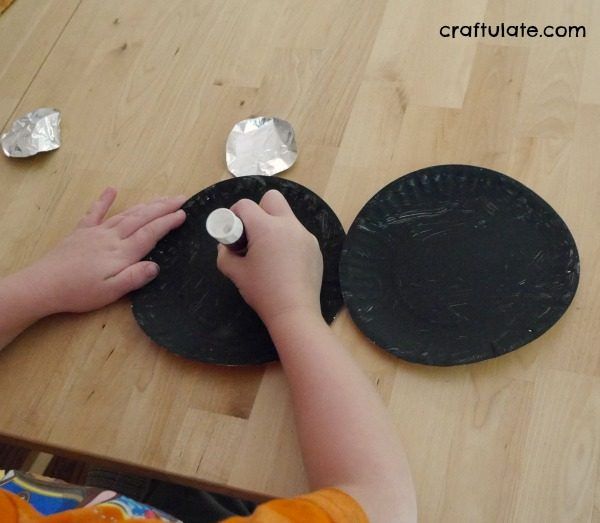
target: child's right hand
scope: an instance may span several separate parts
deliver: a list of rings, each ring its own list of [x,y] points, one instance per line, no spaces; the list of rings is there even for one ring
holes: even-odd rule
[[[296,217],[282,194],[275,190],[270,190],[262,198],[259,205],[249,199],[242,199],[230,208],[243,221],[248,241],[248,253],[244,256],[238,256],[220,243],[217,261],[218,269],[234,282],[245,300],[257,313],[267,326],[282,315],[299,311],[320,315],[320,292],[322,280],[323,262],[317,239],[303,227]]]

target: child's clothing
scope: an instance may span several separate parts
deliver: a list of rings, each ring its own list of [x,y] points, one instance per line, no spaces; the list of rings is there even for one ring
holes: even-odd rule
[[[105,523],[112,521],[149,521],[174,523],[180,521],[159,510],[108,490],[73,485],[41,476],[12,471],[6,472],[0,470],[0,518],[3,523]],[[251,516],[224,519],[227,523],[293,523],[299,522],[324,523],[367,523],[367,517],[356,501],[348,495],[337,489],[325,489],[295,498],[274,500],[259,506]]]

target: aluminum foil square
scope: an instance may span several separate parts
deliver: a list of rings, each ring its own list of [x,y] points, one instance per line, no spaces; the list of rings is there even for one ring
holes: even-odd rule
[[[290,123],[278,118],[262,116],[241,121],[235,124],[227,139],[226,148],[226,161],[228,169],[234,176],[266,175],[270,176],[285,171],[293,165],[297,157],[297,149],[294,131]]]
[[[27,157],[32,156],[41,152],[50,151],[59,148],[61,144],[60,129],[60,111],[50,108],[39,108],[14,121],[10,130],[0,136],[0,144],[5,155],[9,157]]]

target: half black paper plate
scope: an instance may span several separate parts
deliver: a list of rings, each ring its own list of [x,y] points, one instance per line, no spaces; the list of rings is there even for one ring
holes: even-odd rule
[[[132,295],[134,316],[145,333],[156,343],[179,355],[204,362],[228,365],[258,364],[276,360],[277,354],[265,326],[251,308],[246,304],[233,283],[219,272],[216,266],[217,244],[206,232],[205,224],[208,214],[218,207],[229,207],[242,198],[248,198],[258,202],[268,189],[277,189],[285,196],[296,215],[306,228],[318,238],[324,259],[324,275],[321,296],[322,315],[330,324],[343,304],[339,283],[338,270],[340,256],[345,234],[337,216],[321,198],[307,188],[288,180],[276,177],[248,176],[223,181],[207,188],[194,196],[182,206],[188,216],[185,223],[162,239],[146,258],[159,264],[161,271],[156,279]]]
[[[340,277],[344,299],[354,321],[367,337],[397,357],[413,362],[431,365],[456,365],[488,359],[513,351],[540,336],[560,318],[573,299],[579,280],[579,258],[574,239],[562,219],[544,200],[519,182],[500,173],[479,167],[460,165],[443,165],[420,170],[399,178],[378,192],[362,209],[349,230],[342,254]]]

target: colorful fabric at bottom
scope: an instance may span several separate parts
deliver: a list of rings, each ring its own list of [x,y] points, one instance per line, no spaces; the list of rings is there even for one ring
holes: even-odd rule
[[[159,523],[164,520],[154,519],[141,519],[137,518],[133,519],[127,518],[123,514],[117,507],[103,506],[75,509],[51,515],[42,515],[23,499],[9,492],[4,491],[0,491],[0,513],[3,523],[99,523],[118,522],[127,520],[129,522]]]
[[[110,491],[87,487],[81,487],[39,476],[12,471],[5,474],[0,470],[0,522],[5,523],[101,523],[127,521],[144,523],[157,522],[181,522],[158,510]],[[295,498],[274,500],[260,505],[251,516],[244,517],[238,516],[226,519],[223,523],[368,523],[368,519],[359,504],[349,495],[335,488],[328,488]]]
[[[25,505],[29,510],[26,521],[88,521],[84,519],[49,519],[42,519],[46,516],[90,511],[84,507],[91,508],[91,512],[114,518],[115,521],[138,519],[159,521],[171,523],[182,523],[176,519],[154,508],[121,495],[113,491],[75,485],[43,476],[15,471],[0,471],[0,521],[13,522],[5,517],[5,512],[13,508],[19,515]],[[17,518],[14,521],[23,521]]]

